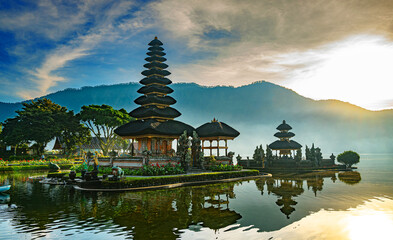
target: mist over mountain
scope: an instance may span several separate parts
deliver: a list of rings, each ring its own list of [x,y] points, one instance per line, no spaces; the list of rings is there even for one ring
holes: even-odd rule
[[[236,88],[226,86],[206,87],[191,83],[180,83],[171,85],[175,92],[170,95],[178,101],[173,107],[179,110],[183,115],[176,119],[189,124],[195,128],[215,118],[230,125],[240,132],[240,136],[233,141],[229,141],[229,148],[238,154],[251,157],[256,145],[263,144],[264,147],[277,139],[272,135],[277,132],[276,128],[284,119],[292,126],[292,130],[296,135],[293,139],[305,146],[314,143],[322,149],[323,156],[327,158],[332,152],[337,153],[346,150],[354,150],[361,153],[393,153],[393,110],[371,111],[337,100],[325,100],[317,101],[304,97],[289,89],[267,82],[257,82],[252,84]],[[85,87],[78,89],[67,89],[44,96],[56,103],[78,112],[83,105],[96,104],[105,104],[110,105],[117,109],[123,108],[130,111],[138,106],[132,101],[141,95],[136,92],[141,86],[138,82],[105,86]],[[15,111],[21,108],[21,103],[0,103],[0,122],[15,115]]]

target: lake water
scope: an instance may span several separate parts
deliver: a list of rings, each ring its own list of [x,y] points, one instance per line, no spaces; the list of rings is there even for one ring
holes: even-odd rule
[[[179,188],[175,189],[132,193],[81,193],[69,187],[44,185],[29,182],[27,176],[34,174],[0,175],[0,180],[8,179],[12,184],[12,190],[6,195],[0,195],[0,239],[248,239],[393,239],[393,155],[361,155],[361,160],[356,173],[345,173],[329,172],[301,174],[277,174],[270,178],[231,183]]]

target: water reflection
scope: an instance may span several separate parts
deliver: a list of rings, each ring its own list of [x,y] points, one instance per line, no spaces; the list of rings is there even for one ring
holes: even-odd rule
[[[268,231],[272,232],[292,225],[294,221],[308,216],[311,211],[319,211],[323,199],[317,198],[326,186],[326,180],[330,179],[329,183],[335,185],[341,182],[357,185],[361,180],[360,173],[356,172],[318,172],[316,173],[290,174],[274,174],[272,178],[262,178],[250,181],[153,191],[129,193],[85,193],[77,191],[70,187],[45,185],[29,181],[28,177],[23,175],[7,176],[13,187],[6,198],[8,203],[1,208],[0,221],[9,221],[5,223],[0,223],[1,232],[0,237],[7,236],[3,239],[17,235],[21,238],[35,238],[55,236],[62,238],[70,238],[74,235],[85,238],[105,239],[109,238],[160,239],[175,239],[189,236],[189,230],[193,232],[193,238],[202,233],[202,239],[209,239],[204,234],[211,231],[216,237],[223,235],[228,236],[225,231],[236,233],[242,232],[253,233],[255,228],[257,232]],[[315,210],[309,206],[311,199],[300,197],[311,191]],[[292,220],[284,221],[278,215]],[[300,214],[295,213],[300,204]],[[332,188],[329,184],[327,189]]]
[[[255,181],[256,186],[263,196],[266,187],[267,193],[277,196],[277,200],[275,203],[280,207],[280,211],[289,219],[291,214],[296,210],[294,206],[299,203],[292,198],[299,197],[304,191],[304,181],[309,191],[310,187],[316,197],[318,192],[323,191],[324,178],[330,178],[334,184],[337,179],[336,173],[338,175],[338,179],[342,182],[352,185],[360,182],[361,178],[360,173],[355,171],[345,172],[326,171],[324,172],[296,173],[274,173],[272,178],[262,178]]]

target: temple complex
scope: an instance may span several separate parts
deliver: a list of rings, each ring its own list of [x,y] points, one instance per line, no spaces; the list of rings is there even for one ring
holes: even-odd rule
[[[240,133],[228,125],[222,122],[220,122],[214,118],[210,123],[206,123],[196,129],[196,131],[202,142],[202,151],[204,152],[205,149],[209,150],[210,156],[213,156],[213,150],[216,150],[216,156],[220,156],[220,149],[225,149],[225,156],[228,156],[228,151],[227,140],[232,140],[237,137]],[[205,146],[205,141],[209,141],[209,146]],[[224,141],[224,146],[220,146],[220,141]],[[217,142],[215,146],[213,146],[213,141]]]
[[[297,142],[289,139],[295,136],[295,134],[291,132],[288,131],[292,129],[292,127],[291,126],[287,124],[285,120],[283,120],[282,124],[280,124],[276,129],[280,131],[274,134],[274,136],[280,139],[274,142],[269,145],[269,149],[276,150],[276,155],[278,150],[279,152],[280,157],[286,157],[295,156],[295,153],[291,154],[291,150],[295,151],[303,146]]]
[[[125,139],[131,139],[138,142],[138,146],[135,152],[136,155],[141,155],[145,150],[150,151],[152,155],[169,155],[173,154],[172,145],[172,141],[178,138],[185,130],[189,136],[195,129],[191,126],[182,122],[174,120],[182,114],[178,111],[170,106],[175,104],[176,100],[168,95],[174,91],[168,86],[173,82],[165,76],[172,74],[165,69],[169,66],[165,63],[166,59],[162,42],[156,38],[149,43],[146,61],[148,62],[143,66],[148,69],[141,72],[145,77],[140,82],[143,86],[137,92],[143,95],[133,101],[140,106],[129,113],[130,116],[137,119],[117,128],[114,132]]]

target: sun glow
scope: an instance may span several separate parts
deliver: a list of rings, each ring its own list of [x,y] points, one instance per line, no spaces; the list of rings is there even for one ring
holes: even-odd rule
[[[365,212],[358,216],[352,216],[348,217],[348,224],[347,228],[349,233],[349,237],[351,240],[372,239],[387,239],[388,237],[392,237],[392,232],[391,228],[393,225],[393,221],[386,213],[379,211],[372,211],[368,212]]]
[[[392,94],[393,86],[393,43],[383,37],[379,36],[361,35],[343,41],[335,44],[331,44],[315,50],[299,53],[294,53],[283,56],[285,64],[297,64],[301,63],[304,67],[294,71],[290,82],[287,86],[293,89],[302,95],[316,99],[336,99],[349,102],[362,107],[373,110],[377,110],[385,108],[393,108],[393,98]]]

